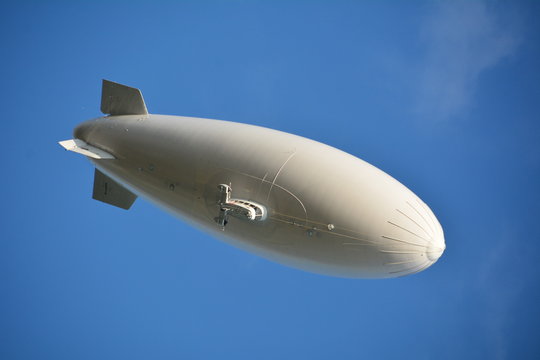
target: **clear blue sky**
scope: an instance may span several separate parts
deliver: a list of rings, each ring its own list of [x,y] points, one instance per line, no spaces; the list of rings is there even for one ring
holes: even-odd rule
[[[5,2],[0,13],[2,133],[0,272],[0,359],[463,359],[531,359],[540,357],[540,188],[540,26],[540,1],[331,1],[67,2]],[[150,112],[222,119],[260,125],[301,135],[338,147],[383,169],[414,191],[433,209],[445,230],[447,250],[437,264],[420,274],[393,280],[349,280],[319,276],[281,266],[236,249],[186,225],[140,198],[128,212],[91,200],[93,168],[84,158],[66,152],[55,142],[70,138],[75,125],[84,120],[99,116],[100,89],[102,77],[141,88]]]

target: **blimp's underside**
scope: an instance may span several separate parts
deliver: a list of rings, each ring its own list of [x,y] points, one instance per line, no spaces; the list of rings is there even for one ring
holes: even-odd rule
[[[60,142],[65,148],[86,155],[96,166],[93,198],[128,210],[138,195],[144,197],[195,225],[238,247],[283,264],[317,273],[343,277],[380,278],[401,276],[421,271],[437,261],[445,249],[443,230],[429,207],[403,185],[382,171],[355,157],[329,146],[305,138],[274,130],[238,123],[198,118],[148,114],[140,90],[103,80],[102,110],[107,116],[84,122],[74,130],[74,139]]]

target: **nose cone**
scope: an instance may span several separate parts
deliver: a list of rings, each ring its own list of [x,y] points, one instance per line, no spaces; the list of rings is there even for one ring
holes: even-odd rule
[[[386,264],[388,272],[390,276],[402,276],[419,272],[427,268],[436,262],[442,255],[445,249],[445,241],[442,227],[429,207],[418,198],[407,199],[404,204],[398,206],[387,224],[383,238],[387,241],[381,251],[387,255],[390,259]]]
[[[432,239],[432,241],[427,247],[426,251],[426,255],[427,259],[433,263],[434,263],[440,258],[443,253],[445,249],[444,235],[442,233],[434,239]]]
[[[427,233],[431,235],[427,237],[428,241],[425,254],[427,258],[431,263],[430,265],[436,262],[442,255],[446,247],[445,242],[443,229],[433,213],[424,203],[421,203],[426,215],[431,219],[431,225],[433,229],[430,233]]]

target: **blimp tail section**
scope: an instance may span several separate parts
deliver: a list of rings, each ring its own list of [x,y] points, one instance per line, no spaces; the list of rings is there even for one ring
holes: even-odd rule
[[[138,89],[103,79],[102,86],[102,90],[101,109],[102,113],[114,116],[117,115],[147,115],[148,113],[141,91]]]
[[[137,196],[127,189],[97,169],[95,169],[93,192],[93,199],[127,210],[132,206],[137,197]]]
[[[96,167],[94,176],[93,195],[93,199],[124,209],[129,209],[136,199],[137,196],[120,184],[100,171]],[[96,147],[90,145],[79,139],[69,139],[71,140],[60,141],[59,144],[67,150],[84,155],[90,158],[100,161],[104,161],[115,160],[114,156]]]

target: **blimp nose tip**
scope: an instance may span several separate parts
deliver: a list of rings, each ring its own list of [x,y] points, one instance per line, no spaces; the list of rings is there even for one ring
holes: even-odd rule
[[[426,248],[425,253],[427,259],[434,263],[440,258],[445,251],[446,247],[443,230],[437,220],[435,223],[435,228],[437,229],[432,237],[430,242]]]
[[[426,256],[431,262],[435,263],[442,255],[446,247],[444,243],[444,242],[441,244],[430,244],[427,249],[426,252]]]
[[[443,228],[430,208],[417,197],[405,200],[405,204],[397,204],[390,220],[386,221],[385,235],[383,237],[386,241],[380,251],[386,255],[385,266],[390,277],[395,277],[409,275],[425,270],[434,264],[442,255],[446,248]]]

